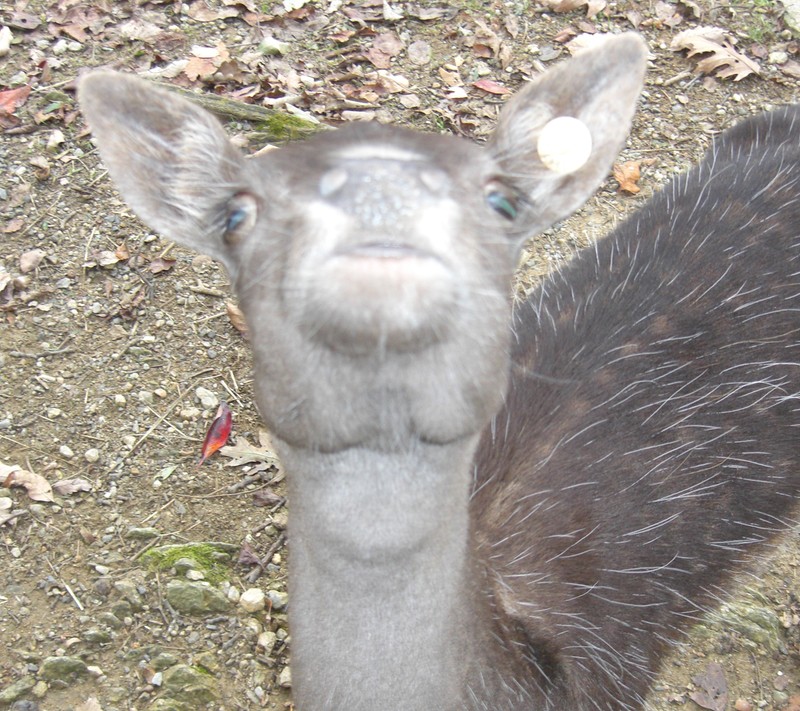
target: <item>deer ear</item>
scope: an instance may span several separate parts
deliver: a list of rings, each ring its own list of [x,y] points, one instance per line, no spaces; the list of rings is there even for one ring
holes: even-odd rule
[[[613,161],[624,144],[642,85],[647,53],[646,44],[637,34],[629,33],[601,40],[597,45],[547,72],[516,95],[503,111],[489,147],[507,180],[527,199],[528,209],[519,219],[527,237],[542,231],[573,212],[591,196],[608,173]]]
[[[122,196],[148,226],[165,236],[221,259],[230,266],[230,256],[222,239],[228,204],[236,194],[252,192],[248,166],[242,155],[232,146],[218,121],[210,114],[187,100],[155,87],[141,79],[113,72],[100,71],[88,74],[80,80],[78,91],[79,102],[93,133],[101,156]]]

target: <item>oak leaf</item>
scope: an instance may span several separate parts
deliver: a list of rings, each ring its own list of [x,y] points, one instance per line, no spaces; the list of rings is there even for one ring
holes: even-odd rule
[[[720,78],[727,78],[732,77],[734,81],[738,81],[752,74],[760,74],[760,68],[757,63],[737,51],[734,47],[735,39],[724,30],[720,28],[709,26],[702,26],[682,31],[672,41],[669,48],[674,51],[688,50],[688,57],[700,54],[711,55],[698,61],[696,68],[698,73],[710,74],[716,70],[716,76]]]

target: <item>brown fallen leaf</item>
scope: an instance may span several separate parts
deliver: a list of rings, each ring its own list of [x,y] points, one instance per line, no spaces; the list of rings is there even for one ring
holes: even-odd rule
[[[45,478],[40,475],[24,470],[19,467],[12,465],[5,465],[0,461],[0,478],[3,478],[3,487],[11,487],[13,486],[25,488],[29,498],[35,501],[52,502],[54,501],[52,490],[50,485]]]
[[[31,85],[26,85],[13,89],[0,91],[0,113],[12,114],[18,108],[24,104],[28,97],[31,91]]]
[[[231,301],[226,301],[226,310],[229,320],[235,329],[240,332],[243,336],[248,337],[248,326],[244,314],[238,306],[238,305]]]
[[[268,487],[263,489],[259,489],[254,492],[253,499],[254,506],[261,507],[273,506],[284,501],[284,498],[274,492],[271,488]]]
[[[87,260],[81,265],[85,268],[92,268],[97,266],[106,267],[111,267],[121,261],[115,252],[110,250],[101,250],[91,254]]]
[[[237,561],[238,564],[247,566],[260,564],[260,558],[249,543],[244,542],[241,547]]]
[[[234,445],[225,446],[220,449],[220,454],[233,460],[226,464],[227,467],[235,467],[253,463],[260,463],[273,466],[278,466],[278,460],[268,433],[262,430],[259,434],[259,445],[251,444],[244,436],[239,435]]]
[[[559,13],[569,12],[577,9],[585,5],[587,6],[587,17],[592,18],[594,17],[605,8],[607,4],[606,0],[543,0],[546,7],[554,12]]]
[[[5,225],[3,228],[3,232],[8,235],[12,234],[14,232],[19,232],[25,225],[25,221],[20,217],[12,217]]]
[[[655,5],[655,18],[660,24],[673,29],[683,22],[683,17],[674,4],[659,0]]]
[[[640,189],[637,183],[640,177],[640,162],[636,161],[627,161],[619,164],[614,164],[612,169],[613,177],[619,182],[619,190],[633,194],[640,192]]]
[[[448,70],[441,67],[438,70],[439,76],[446,87],[460,86],[462,84],[462,80],[457,72]]]
[[[92,490],[92,486],[87,480],[80,478],[73,478],[71,479],[65,479],[53,483],[52,488],[57,494],[64,496],[70,495],[81,491],[88,492]]]
[[[162,257],[158,257],[150,262],[149,267],[149,271],[154,274],[158,274],[170,270],[174,267],[176,260]]]
[[[7,129],[14,128],[20,125],[21,121],[20,118],[14,115],[14,111],[25,102],[31,90],[30,86],[25,86],[0,92],[0,128]]]
[[[216,9],[211,8],[202,0],[197,0],[190,4],[186,14],[192,19],[198,22],[212,22],[229,18],[236,17],[240,12],[233,7],[227,7]]]
[[[687,56],[691,57],[698,54],[707,54],[711,55],[698,61],[696,68],[697,73],[710,74],[715,71],[718,78],[731,78],[738,81],[752,74],[760,74],[760,68],[758,64],[734,49],[735,38],[719,27],[703,26],[682,31],[672,41],[669,48],[673,51],[689,50]]]
[[[494,81],[487,79],[481,79],[473,82],[473,86],[491,94],[498,95],[502,95],[510,93],[510,89],[501,85]]]
[[[30,31],[34,30],[39,27],[41,23],[39,17],[31,13],[19,12],[13,12],[7,23],[10,27],[18,29]]]
[[[710,662],[703,673],[692,678],[693,683],[700,687],[695,691],[690,693],[689,697],[699,706],[710,711],[723,711],[727,708],[728,694],[727,682],[722,666],[715,662]]]
[[[213,75],[223,63],[227,62],[230,58],[229,52],[224,44],[219,43],[214,47],[193,46],[192,51],[192,56],[183,71],[186,76],[191,80],[204,79]]]
[[[43,249],[32,249],[20,255],[19,266],[21,274],[26,274],[36,269],[47,254]]]
[[[404,45],[403,41],[393,32],[385,32],[376,36],[371,47],[367,51],[365,56],[377,69],[386,69],[390,68],[392,59],[403,49]]]

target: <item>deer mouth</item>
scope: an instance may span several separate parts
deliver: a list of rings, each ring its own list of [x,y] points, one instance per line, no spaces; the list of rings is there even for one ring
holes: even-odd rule
[[[453,271],[442,258],[428,251],[400,242],[374,241],[340,247],[316,265],[313,278],[313,288],[306,291],[303,321],[315,338],[335,350],[355,354],[364,354],[377,351],[417,351],[428,347],[446,336],[458,299],[458,282]]]

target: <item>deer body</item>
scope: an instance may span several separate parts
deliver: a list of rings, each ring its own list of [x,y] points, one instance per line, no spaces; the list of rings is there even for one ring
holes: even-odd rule
[[[450,138],[375,126],[349,127],[247,162],[229,145],[216,121],[192,105],[129,78],[100,72],[81,83],[81,101],[111,172],[127,200],[151,227],[225,261],[253,332],[258,400],[288,474],[290,501],[290,575],[293,689],[298,709],[318,709],[639,709],[665,648],[723,589],[728,577],[752,551],[790,523],[800,478],[800,109],[791,107],[749,121],[726,134],[700,165],[667,188],[634,217],[551,277],[511,312],[509,286],[521,241],[577,208],[602,180],[627,131],[645,60],[640,40],[623,36],[547,74],[509,105],[487,150]],[[550,170],[536,155],[536,136],[555,116],[575,116],[589,128],[592,149],[585,165],[567,173]]]

